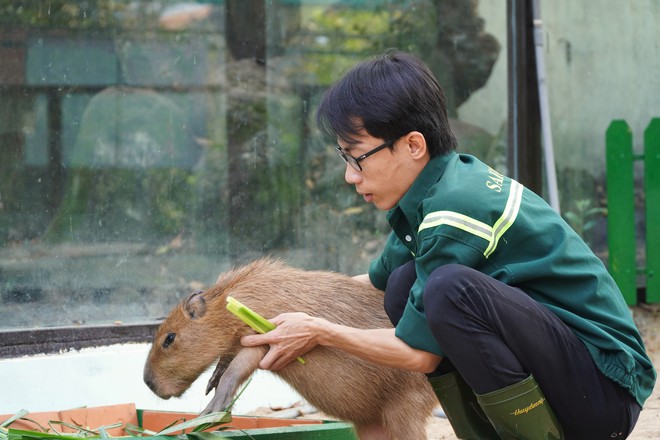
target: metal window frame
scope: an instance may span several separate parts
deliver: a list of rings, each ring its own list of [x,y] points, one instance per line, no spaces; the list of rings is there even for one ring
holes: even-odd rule
[[[130,343],[139,343],[150,342],[157,328],[160,323],[141,323],[139,324],[125,324],[108,326],[104,325],[92,326],[43,328],[0,331],[0,359],[7,358],[13,358],[30,355],[41,354],[58,353],[85,348]]]
[[[534,41],[533,7],[532,0],[507,0],[507,10],[508,102],[508,150],[507,159],[509,176],[515,179],[539,195],[543,193],[542,155],[541,134],[541,122]]]

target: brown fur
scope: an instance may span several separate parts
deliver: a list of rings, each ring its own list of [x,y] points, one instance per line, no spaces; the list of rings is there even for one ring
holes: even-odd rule
[[[385,328],[391,325],[383,310],[383,293],[347,276],[329,272],[299,270],[269,259],[263,259],[221,275],[214,286],[205,292],[193,294],[174,309],[158,329],[145,366],[144,379],[156,394],[164,398],[181,395],[195,379],[217,361],[217,367],[210,381],[207,392],[215,386],[216,394],[204,412],[224,410],[240,386],[258,367],[268,347],[241,347],[240,338],[254,331],[226,310],[226,296],[232,296],[265,317],[273,317],[282,312],[299,311],[325,318],[337,323],[360,328]],[[335,349],[320,346],[305,354],[305,365],[293,362],[276,373],[319,410],[331,416],[354,423],[361,438],[424,439],[426,422],[437,402],[432,390],[423,374],[375,365]],[[176,334],[173,343],[164,349],[163,344],[169,333]],[[371,432],[380,430],[388,434],[372,436]]]

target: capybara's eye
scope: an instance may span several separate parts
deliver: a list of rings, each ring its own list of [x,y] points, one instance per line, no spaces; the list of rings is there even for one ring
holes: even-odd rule
[[[176,335],[175,333],[168,333],[162,345],[163,348],[167,348],[168,347],[174,342]]]

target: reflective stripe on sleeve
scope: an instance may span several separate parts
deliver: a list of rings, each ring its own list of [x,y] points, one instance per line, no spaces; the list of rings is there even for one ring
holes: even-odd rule
[[[500,239],[511,226],[514,223],[519,211],[522,200],[523,186],[516,181],[512,180],[509,195],[505,209],[501,217],[496,222],[493,228],[493,235],[489,245],[484,254],[486,258],[494,252]]]
[[[488,245],[483,254],[487,259],[496,249],[499,241],[506,231],[512,226],[516,219],[522,201],[523,187],[518,181],[511,180],[510,192],[506,205],[502,214],[492,227],[480,221],[459,213],[451,211],[438,211],[427,214],[418,229],[418,233],[423,230],[444,225],[454,227],[481,238],[487,241]]]
[[[417,232],[421,232],[422,230],[443,225],[447,225],[452,226],[482,238],[490,242],[493,232],[493,228],[484,223],[459,213],[451,211],[438,211],[427,214],[420,226]]]

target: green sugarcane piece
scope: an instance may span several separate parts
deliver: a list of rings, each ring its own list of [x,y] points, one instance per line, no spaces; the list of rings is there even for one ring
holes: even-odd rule
[[[260,315],[241,303],[233,297],[227,296],[227,304],[226,308],[254,330],[262,334],[270,331],[276,328],[276,325],[272,323]],[[302,357],[298,357],[297,361],[304,365],[305,361]]]
[[[240,303],[239,301],[232,297],[227,297],[227,309],[241,319],[245,323],[251,327],[254,330],[262,334],[272,330],[276,327],[274,324],[267,320],[257,313]]]

